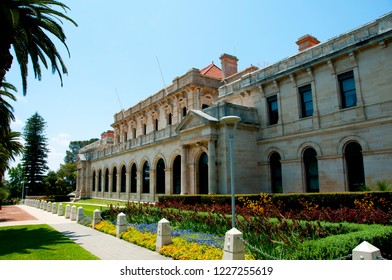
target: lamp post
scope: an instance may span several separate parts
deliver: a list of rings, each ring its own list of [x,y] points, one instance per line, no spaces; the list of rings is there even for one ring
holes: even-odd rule
[[[235,228],[235,190],[234,169],[234,141],[235,133],[237,126],[241,119],[240,117],[236,116],[225,116],[220,119],[220,121],[224,124],[228,137],[229,143],[230,165],[231,190],[231,196],[232,218],[232,228]]]

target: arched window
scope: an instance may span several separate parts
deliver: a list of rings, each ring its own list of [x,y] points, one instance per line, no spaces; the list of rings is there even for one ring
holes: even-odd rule
[[[272,193],[281,193],[283,192],[282,181],[282,177],[281,158],[278,152],[273,152],[270,157],[270,167],[271,185],[271,189]]]
[[[126,170],[125,166],[122,166],[121,173],[121,183],[120,181],[121,188],[121,192],[124,193],[126,192]]]
[[[164,194],[165,192],[165,164],[163,160],[164,159],[160,159],[157,164],[156,169],[156,193],[159,194]]]
[[[98,192],[101,192],[102,190],[102,172],[103,171],[99,170],[98,181]]]
[[[316,159],[317,154],[315,150],[312,148],[307,148],[304,153],[303,156],[303,160],[305,171],[306,191],[309,192],[319,192],[319,183],[318,166],[317,157]]]
[[[181,156],[177,156],[174,161],[173,166],[173,194],[181,194]]]
[[[116,167],[114,167],[112,177],[112,192],[117,192],[117,171]]]
[[[356,142],[351,142],[346,145],[344,153],[346,164],[347,174],[347,178],[349,187],[349,191],[357,191],[362,190],[365,184],[365,180],[363,160],[362,149],[360,145]]]
[[[143,179],[142,192],[145,193],[149,193],[150,191],[150,166],[148,162],[146,161],[143,166],[143,174],[142,172]]]
[[[209,189],[208,182],[208,157],[206,153],[204,153],[200,156],[199,163],[199,193],[202,194],[208,194],[208,187]]]
[[[96,177],[96,173],[97,172],[93,171],[92,178],[92,192],[94,192],[96,187],[95,184],[96,184],[96,180],[95,175]]]
[[[104,191],[107,192],[108,192],[109,184],[109,171],[110,170],[106,169],[105,174]]]
[[[131,192],[132,193],[136,193],[137,191],[137,169],[136,164],[133,164],[131,168],[130,186]]]

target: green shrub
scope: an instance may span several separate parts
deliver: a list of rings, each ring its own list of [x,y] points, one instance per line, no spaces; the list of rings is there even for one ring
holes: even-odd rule
[[[372,225],[366,225],[348,224],[348,226],[351,230],[351,232],[341,235],[335,235],[320,239],[305,241],[293,254],[291,259],[304,260],[331,260],[340,258],[343,256],[347,256],[352,253],[352,250],[365,240],[378,248],[379,248],[384,258],[391,259],[392,255],[392,226]]]

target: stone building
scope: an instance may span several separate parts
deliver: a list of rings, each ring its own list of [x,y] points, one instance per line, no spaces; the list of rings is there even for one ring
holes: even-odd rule
[[[234,115],[242,118],[236,129],[234,156],[236,193],[338,192],[358,190],[365,185],[374,185],[379,181],[385,180],[392,183],[392,65],[392,12],[367,24],[321,43],[314,36],[306,35],[298,39],[298,53],[260,69],[252,65],[241,71],[237,70],[237,58],[226,53],[221,56],[221,69],[213,63],[201,70],[191,69],[183,75],[174,79],[171,85],[137,104],[114,115],[113,131],[102,134],[102,139],[80,150],[78,166],[77,195],[83,197],[111,198],[126,200],[154,201],[159,194],[230,194],[229,151],[227,140],[227,132],[220,119],[225,116]]]

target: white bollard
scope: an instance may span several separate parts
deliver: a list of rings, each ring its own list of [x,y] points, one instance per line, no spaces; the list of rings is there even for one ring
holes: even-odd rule
[[[84,220],[84,211],[83,207],[80,206],[77,210],[76,222],[80,222],[83,218]]]
[[[52,214],[57,214],[57,206],[56,202],[53,202],[52,205]]]
[[[161,247],[162,248],[165,245],[172,243],[171,233],[170,222],[167,220],[163,218],[158,223],[157,233],[156,248],[157,253]]]
[[[227,232],[226,232],[225,236],[224,251],[222,259],[225,260],[243,260],[245,259],[244,252],[244,245],[242,239],[243,234],[235,228],[232,228],[232,229]]]
[[[120,237],[120,234],[125,231],[127,230],[127,223],[126,216],[123,212],[119,213],[117,217],[116,230],[116,237]]]
[[[369,243],[365,241],[362,242],[362,243],[352,250],[352,260],[373,260],[382,259],[382,256],[380,250],[376,247]]]
[[[58,207],[58,211],[57,212],[58,216],[63,216],[64,215],[63,204],[61,203],[59,203]]]
[[[47,212],[51,212],[52,210],[52,203],[49,201],[47,204],[46,212],[47,210]]]
[[[76,207],[74,204],[71,208],[70,219],[72,221],[76,221],[77,211]]]
[[[70,218],[71,208],[71,207],[68,203],[66,206],[65,214],[65,218],[68,219]]]
[[[92,228],[94,229],[96,225],[100,223],[101,221],[101,211],[97,209],[95,209],[93,213]]]

